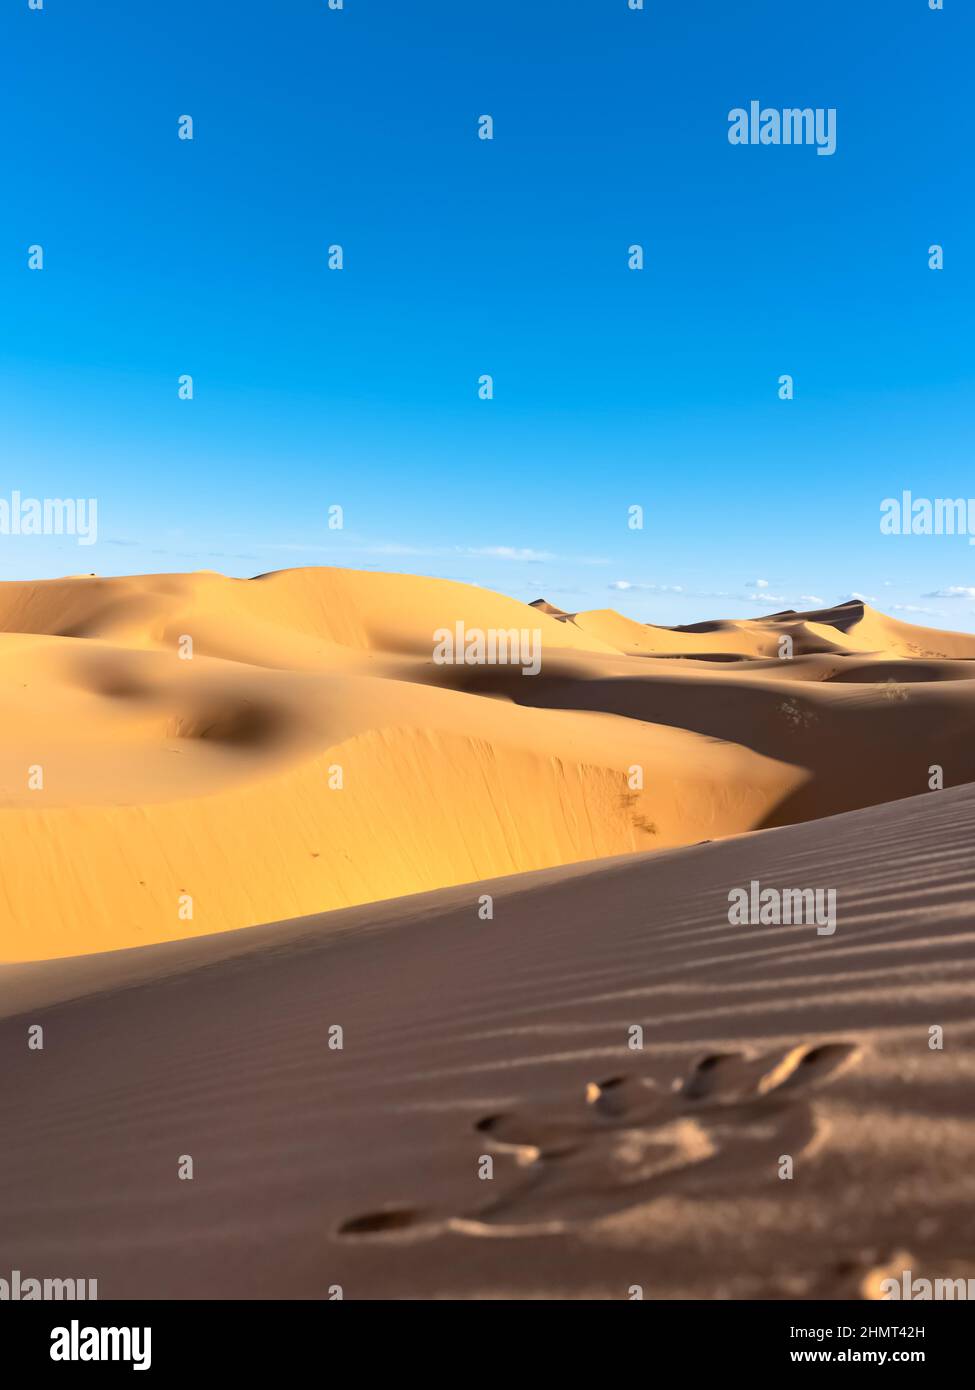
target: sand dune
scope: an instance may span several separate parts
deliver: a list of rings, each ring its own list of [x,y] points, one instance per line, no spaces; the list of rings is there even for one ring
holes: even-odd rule
[[[0,584],[0,923],[1,1268],[98,1280],[100,1297],[513,1297],[875,1298],[885,1277],[967,1278],[975,1274],[973,890],[975,637],[909,627],[854,601],[831,609],[661,629],[607,610],[576,614],[448,582],[336,570],[295,570],[244,581],[206,574]],[[541,667],[434,662],[435,631],[455,628],[540,633]],[[728,897],[755,884],[836,898],[823,925],[732,924]]]
[[[794,654],[857,652],[900,657],[975,658],[975,638],[969,635],[914,626],[881,614],[860,600],[851,600],[828,609],[800,613],[790,610],[753,620],[712,621],[669,628],[637,623],[609,609],[572,614],[569,621],[586,635],[632,655],[685,655],[705,658],[717,654],[741,657],[780,657],[780,641],[785,636],[792,638]]]
[[[209,573],[0,584],[0,704],[1,960],[38,960],[203,935],[507,874],[689,843],[816,817],[926,791],[933,764],[951,787],[975,778],[970,722],[975,638],[909,627],[854,601],[830,610],[667,629],[634,622],[609,610],[572,614],[447,581],[328,569],[286,571],[240,581]],[[459,622],[477,629],[538,630],[543,668],[533,678],[510,666],[434,664],[433,632]],[[782,636],[793,641],[794,660],[780,660]]]
[[[973,1277],[975,1240],[975,986],[970,972],[975,931],[975,788],[965,787],[715,843],[484,883],[292,922],[110,954],[2,968],[0,1107],[5,1119],[0,1185],[0,1267],[98,1278],[100,1297],[327,1297],[340,1285],[345,1297],[629,1297],[635,1285],[648,1297],[877,1297],[883,1276]],[[821,937],[812,926],[729,925],[728,889],[753,878],[774,885],[828,885],[837,891],[836,934]],[[44,1051],[26,1049],[27,1027],[44,1027]],[[494,920],[477,917],[480,894],[494,895]],[[193,1181],[176,1177],[183,1155],[194,1159]],[[344,1029],[341,1051],[328,1045],[334,1024]],[[643,1050],[629,1047],[634,1024],[643,1029]],[[929,1046],[933,1026],[944,1029],[942,1050]]]

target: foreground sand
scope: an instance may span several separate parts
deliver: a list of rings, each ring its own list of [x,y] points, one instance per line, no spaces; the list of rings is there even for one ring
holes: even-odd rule
[[[98,956],[3,967],[0,1090],[4,1152],[0,1173],[0,1270],[98,1279],[100,1297],[326,1297],[339,1284],[347,1297],[627,1297],[635,1284],[649,1297],[875,1297],[881,1276],[909,1267],[917,1277],[975,1277],[975,980],[975,787],[966,787],[710,844],[460,888],[258,929]],[[837,888],[838,930],[829,938],[806,926],[728,926],[728,889],[755,878],[768,885]],[[27,1026],[44,1026],[44,1051],[27,1051]],[[478,920],[477,897],[495,895],[494,921]],[[191,1154],[194,1180],[177,1180],[178,1159]],[[494,1179],[477,1178],[479,1156],[494,1157]],[[643,1052],[626,1047],[632,1025],[644,1028]],[[329,1028],[344,1028],[344,1049],[329,1049]],[[944,1050],[928,1048],[933,1025],[944,1028]],[[784,1154],[796,1163],[791,1182],[777,1175]]]
[[[608,610],[571,615],[538,609],[472,586],[407,576],[315,568],[239,580],[208,573],[0,584],[0,961],[51,959],[203,935],[487,878],[709,839],[808,819],[924,792],[934,763],[950,788],[974,779],[975,637],[904,625],[855,602],[824,611],[672,629],[638,624]],[[530,678],[509,667],[434,665],[432,634],[459,621],[474,629],[539,629],[544,647],[541,674]],[[793,643],[794,660],[779,659],[784,638]],[[179,655],[191,637],[192,660]]]

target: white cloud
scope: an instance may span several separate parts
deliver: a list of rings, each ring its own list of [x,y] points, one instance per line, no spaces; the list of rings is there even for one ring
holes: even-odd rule
[[[359,536],[337,532],[329,545],[312,542],[289,542],[261,543],[257,549],[298,553],[332,554],[341,553],[410,558],[446,558],[485,559],[537,564],[560,562],[588,566],[601,566],[609,563],[606,558],[591,556],[565,556],[533,548],[502,545],[468,546],[463,545],[443,546],[417,546],[395,542],[371,542]]]
[[[923,595],[923,597],[933,597],[943,599],[975,599],[975,587],[969,586],[949,586]]]
[[[825,606],[826,600],[820,596],[808,594],[803,594],[798,597],[800,602],[808,603],[817,607]]]
[[[457,552],[468,556],[485,557],[541,563],[552,561],[556,558],[554,554],[529,548],[519,548],[501,545],[501,546],[467,547],[456,547]]]
[[[746,587],[754,588],[764,590],[769,588],[769,582],[765,579],[756,579],[756,580],[748,582]]]
[[[630,591],[683,594],[684,590],[682,585],[661,585],[649,583],[642,583],[625,580],[618,580],[610,583],[609,588],[616,591]]]

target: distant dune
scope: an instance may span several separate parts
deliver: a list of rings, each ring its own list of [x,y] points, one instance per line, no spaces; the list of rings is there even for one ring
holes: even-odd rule
[[[77,955],[219,932],[510,874],[713,839],[923,793],[933,764],[943,767],[946,787],[975,779],[975,743],[971,738],[975,637],[912,627],[855,602],[824,610],[669,629],[637,623],[610,610],[568,614],[543,601],[529,606],[480,588],[402,575],[305,568],[236,581],[211,573],[0,584],[0,826],[1,960],[22,961]],[[435,665],[433,633],[459,622],[469,628],[540,631],[544,658],[537,677],[506,665]]]

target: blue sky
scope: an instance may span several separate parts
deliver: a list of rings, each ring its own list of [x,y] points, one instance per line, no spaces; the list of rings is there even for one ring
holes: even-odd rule
[[[932,13],[926,0],[650,1],[637,13],[622,0],[347,0],[341,12],[318,0],[45,0],[41,13],[11,0],[3,8],[5,152],[0,237],[0,495],[98,498],[99,544],[0,535],[0,578],[212,568],[237,576],[299,564],[335,564],[442,575],[577,609],[611,605],[648,622],[687,622],[864,595],[903,618],[975,630],[975,599],[975,572],[975,550],[963,537],[881,536],[880,501],[890,495],[973,497],[973,117],[969,91],[975,12],[961,0]],[[836,107],[838,150],[728,144],[728,112],[755,99],[767,107]],[[645,270],[627,270],[627,247],[645,246]],[[44,246],[44,271],[27,270],[27,246]],[[345,269],[327,270],[329,244],[344,246]],[[945,245],[945,270],[928,269],[930,244]],[[494,116],[494,141],[476,138],[480,115]],[[494,376],[495,399],[478,400],[480,374]],[[627,528],[630,505],[646,509],[643,531]],[[178,400],[177,379],[193,375],[194,400]],[[783,373],[795,377],[795,400],[777,398]],[[331,504],[344,507],[344,530],[327,529]],[[193,142],[176,138],[182,114],[194,119]]]

